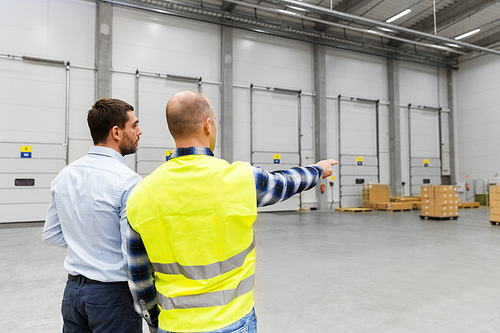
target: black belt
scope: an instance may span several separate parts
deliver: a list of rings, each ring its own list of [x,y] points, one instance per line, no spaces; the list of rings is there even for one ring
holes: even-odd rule
[[[70,274],[68,274],[68,280],[74,282],[78,282],[80,277],[83,278],[83,282],[85,283],[104,284],[122,284],[127,283],[126,281],[112,282],[104,282],[90,279],[85,277],[81,275],[74,276]]]

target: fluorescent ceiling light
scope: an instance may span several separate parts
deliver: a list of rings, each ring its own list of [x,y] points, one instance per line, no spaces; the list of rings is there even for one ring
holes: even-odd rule
[[[382,27],[377,27],[378,29],[386,32],[396,32],[393,30]]]
[[[455,40],[459,40],[467,37],[477,33],[481,31],[480,30],[479,28],[474,30],[473,30],[469,32],[465,33],[454,38]]]
[[[386,20],[387,23],[390,23],[410,13],[411,11],[411,9],[407,9],[402,12]]]
[[[384,34],[378,31],[373,30],[369,29],[363,31],[365,31],[365,32],[376,35],[383,36],[384,36]]]
[[[295,10],[308,12],[308,10],[303,8],[292,6],[288,6],[287,4],[287,7]]]
[[[294,12],[289,11],[280,9],[277,11],[279,12],[290,15],[295,16],[300,16],[300,15]]]

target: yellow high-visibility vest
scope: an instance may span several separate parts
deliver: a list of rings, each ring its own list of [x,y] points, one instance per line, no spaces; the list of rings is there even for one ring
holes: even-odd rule
[[[188,155],[172,159],[162,165],[138,184],[127,202],[127,214],[130,225],[140,234],[156,274],[155,283],[160,309],[159,326],[162,330],[178,332],[199,332],[215,330],[230,325],[248,314],[254,306],[253,293],[255,270],[255,246],[253,226],[257,213],[255,181],[249,164],[242,162],[231,163],[206,155]]]

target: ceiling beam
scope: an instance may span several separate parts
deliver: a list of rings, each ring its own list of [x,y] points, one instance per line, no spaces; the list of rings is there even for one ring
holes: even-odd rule
[[[376,1],[377,0],[344,0],[337,4],[334,8],[335,10],[346,13],[353,13],[363,7],[372,3]]]
[[[500,43],[500,31],[498,31],[494,33],[480,39],[474,42],[473,44],[476,45],[483,47],[487,47],[492,45]]]
[[[316,13],[337,17],[347,21],[358,23],[370,27],[381,27],[397,31],[401,33],[409,34],[420,38],[440,44],[447,43],[452,43],[460,46],[468,50],[484,52],[500,55],[500,51],[490,49],[440,36],[410,29],[400,26],[390,24],[383,22],[333,10],[331,10],[301,2],[293,0],[275,0],[272,2],[303,8]],[[358,30],[363,32],[390,39],[398,40],[398,37],[382,33],[371,29],[361,28],[356,28],[351,25],[342,25],[335,23],[303,16],[298,14],[290,13],[296,17],[301,17],[301,18],[332,25],[346,29]],[[427,44],[426,47],[444,48],[441,45]],[[225,0],[229,2],[233,2],[242,3],[241,0]],[[405,40],[404,42],[413,43],[414,45],[418,41]],[[450,49],[446,47],[446,51],[450,52]]]
[[[436,13],[436,21],[437,30],[441,30],[458,22],[478,12],[483,10],[492,5],[499,2],[500,0],[460,0],[441,10]],[[409,29],[425,32],[434,32],[434,16],[432,15],[412,26]]]
[[[459,22],[465,18],[487,8],[488,7],[500,1],[500,0],[460,0],[441,10],[436,13],[436,30],[441,30]],[[410,29],[427,33],[430,33],[434,31],[434,15],[430,15],[430,16],[408,28]],[[394,40],[388,43],[393,47],[400,47],[404,42]],[[403,38],[410,38],[410,36],[403,33],[401,33],[396,35]]]
[[[345,13],[351,14],[363,7],[378,0],[343,0],[334,7],[334,10]],[[330,26],[320,23],[316,23],[316,30],[322,31],[326,31]],[[339,22],[341,19],[325,15],[322,15],[321,18],[328,21],[335,22]]]

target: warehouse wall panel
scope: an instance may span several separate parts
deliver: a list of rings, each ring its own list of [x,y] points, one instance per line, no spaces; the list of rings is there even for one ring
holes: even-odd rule
[[[386,60],[380,57],[375,57],[358,53],[345,51],[332,48],[326,48],[326,88],[327,96],[343,95],[353,97],[362,97],[362,98],[386,101],[388,97],[388,78]]]
[[[65,66],[19,60],[23,56],[62,61],[83,67],[93,67],[95,48],[95,3],[75,0],[25,1],[6,0],[0,3],[0,54],[9,54],[14,56],[0,58],[0,116],[2,120],[0,127],[0,214],[0,222],[44,221],[50,197],[50,183],[66,164],[65,123],[67,97],[69,97],[70,144],[69,159],[71,161],[86,153],[76,144],[72,146],[72,140],[86,140],[88,133],[86,126],[85,111],[92,105],[94,96],[94,74],[92,70],[70,68],[69,96],[67,96],[67,71]],[[21,148],[32,154],[30,158],[21,158]],[[20,181],[16,184],[16,180],[32,180],[32,183]]]
[[[217,81],[219,77],[219,26],[206,24],[191,20],[184,20],[171,16],[114,7],[113,12],[113,69],[120,70],[134,71],[137,69],[148,72],[199,77],[209,80]]]
[[[455,94],[458,118],[457,120],[458,134],[459,176],[460,181],[465,181],[465,176],[469,174],[469,179],[488,179],[496,174],[500,173],[500,149],[498,143],[500,139],[500,133],[498,129],[500,125],[500,118],[497,113],[500,108],[500,79],[500,64],[496,55],[486,55],[462,63],[459,70],[454,72],[456,87]]]
[[[0,45],[0,53],[8,54],[21,55],[59,60],[71,61],[82,66],[94,66],[95,35],[95,18],[96,4],[90,1],[70,0],[2,0],[0,4]]]
[[[400,102],[405,105],[409,103],[413,105],[424,105],[430,107],[439,107],[437,71],[435,67],[428,66],[406,62],[400,62]]]

